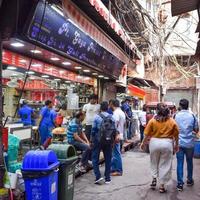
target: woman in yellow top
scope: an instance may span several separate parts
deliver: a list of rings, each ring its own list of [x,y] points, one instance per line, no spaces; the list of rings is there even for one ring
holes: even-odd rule
[[[153,119],[150,120],[145,129],[144,134],[145,132],[145,137],[141,145],[141,149],[144,150],[145,146],[145,145],[148,141],[149,137],[150,139],[151,137],[149,146],[150,150],[151,168],[152,175],[153,179],[151,186],[152,189],[155,189],[157,184],[157,178],[159,178],[160,184],[160,190],[159,188],[160,193],[164,193],[166,192],[165,185],[171,178],[172,170],[173,152],[179,151],[178,150],[178,138],[179,132],[178,127],[174,119],[170,118],[170,111],[166,104],[160,103],[157,106],[157,115],[155,115]]]

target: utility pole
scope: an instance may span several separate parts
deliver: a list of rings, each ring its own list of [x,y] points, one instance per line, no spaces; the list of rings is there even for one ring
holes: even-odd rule
[[[200,62],[198,62],[197,68],[198,76],[196,78],[197,80],[196,81],[197,95],[197,108],[198,118],[198,122],[200,122],[200,88],[199,84],[200,80],[199,82],[200,76]]]

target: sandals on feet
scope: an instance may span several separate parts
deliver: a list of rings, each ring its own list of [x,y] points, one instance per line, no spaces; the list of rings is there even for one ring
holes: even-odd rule
[[[160,187],[159,190],[160,193],[166,193],[168,191],[164,188],[166,187]]]
[[[154,178],[150,186],[151,188],[151,189],[155,190],[157,184],[157,180],[158,179]]]

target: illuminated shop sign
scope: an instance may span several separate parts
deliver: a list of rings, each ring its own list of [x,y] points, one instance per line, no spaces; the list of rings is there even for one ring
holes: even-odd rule
[[[81,30],[76,27],[72,22],[57,12],[49,5],[46,6],[44,17],[43,17],[44,3],[39,1],[33,17],[29,25],[28,30],[26,34],[29,39],[30,40],[38,43],[44,47],[49,48],[53,51],[59,52],[69,57],[74,58],[95,68],[95,69],[103,71],[105,74],[109,74],[116,78],[118,78],[120,74],[123,64],[120,60],[113,55],[101,46],[94,40],[88,35]],[[43,21],[41,26],[41,30],[39,30],[42,19],[43,18]]]

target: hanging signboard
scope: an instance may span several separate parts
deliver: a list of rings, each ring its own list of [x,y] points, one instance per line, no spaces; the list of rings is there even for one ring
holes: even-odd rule
[[[38,43],[44,47],[63,54],[71,58],[73,58],[91,66],[107,74],[111,75],[117,79],[119,77],[123,64],[120,60],[113,55],[101,46],[89,36],[75,26],[71,21],[67,19],[49,5],[46,6],[45,12],[43,18],[44,4],[41,0],[37,6],[35,12],[27,30],[26,34],[29,40],[33,41]],[[40,28],[40,23],[41,25],[41,31]]]

